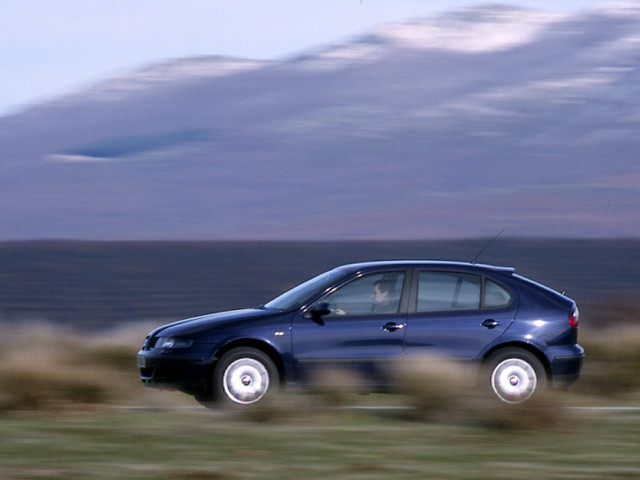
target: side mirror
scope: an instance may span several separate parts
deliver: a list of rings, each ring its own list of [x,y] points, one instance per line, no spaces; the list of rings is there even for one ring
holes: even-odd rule
[[[330,314],[332,310],[330,304],[326,302],[320,302],[312,307],[310,310],[311,318],[315,321],[321,321],[322,317]]]

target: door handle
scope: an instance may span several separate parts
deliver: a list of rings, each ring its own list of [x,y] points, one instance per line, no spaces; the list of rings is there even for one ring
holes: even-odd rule
[[[394,332],[398,330],[400,330],[404,328],[404,324],[398,324],[394,322],[388,322],[381,328],[385,331],[390,332]]]
[[[480,324],[484,327],[488,329],[492,329],[500,325],[500,323],[493,319],[486,319]]]

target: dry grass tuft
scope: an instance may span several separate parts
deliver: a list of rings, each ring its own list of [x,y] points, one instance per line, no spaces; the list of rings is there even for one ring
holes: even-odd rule
[[[575,391],[594,395],[610,397],[621,396],[640,391],[640,325],[624,325],[601,330],[591,330],[583,328],[580,335],[580,343],[585,349],[586,356],[581,377],[574,387]]]
[[[475,369],[444,358],[426,356],[414,358],[407,362],[399,363],[396,370],[399,380],[399,392],[405,396],[410,417],[423,420],[435,420],[447,418],[460,409],[468,396],[472,394],[476,388]]]
[[[466,422],[487,428],[505,431],[530,431],[553,432],[565,432],[575,429],[577,425],[585,423],[583,421],[577,422],[578,413],[568,409],[568,397],[561,392],[548,390],[539,393],[524,403],[515,405],[505,404],[491,398],[476,396],[467,405],[460,418]]]
[[[154,407],[195,405],[195,401],[183,393],[160,391],[144,387],[139,380],[136,364],[136,354],[143,338],[153,326],[148,324],[137,324],[101,332],[83,333],[44,323],[0,324],[0,334],[5,341],[0,346],[0,412],[19,410],[60,412],[120,405]],[[548,391],[521,405],[502,405],[478,386],[476,368],[441,358],[423,357],[393,366],[393,375],[400,380],[399,395],[382,401],[402,405],[391,414],[414,421],[473,423],[485,427],[506,430],[562,430],[569,427],[576,413],[564,407],[567,402],[582,398],[623,398],[640,392],[640,322],[620,325],[605,321],[607,328],[595,328],[586,322],[581,326],[579,342],[585,347],[586,355],[583,374],[570,393]],[[351,406],[366,405],[369,401],[361,379],[343,369],[319,372],[317,380],[322,386],[303,392],[289,391],[261,404],[235,412],[240,418],[254,422],[315,422],[338,416],[347,419],[355,414]],[[640,318],[640,306],[635,311],[626,306],[625,313]]]
[[[403,411],[402,416],[413,421],[420,421],[473,424],[486,428],[505,430],[546,431],[564,431],[572,427],[575,415],[566,408],[568,400],[563,393],[549,390],[538,393],[525,403],[516,405],[511,405],[501,402],[486,389],[482,388],[482,382],[477,368],[442,358],[432,357],[424,357],[412,361],[410,365],[399,369],[401,373],[401,391],[404,395],[408,409]]]
[[[358,404],[358,397],[369,392],[362,377],[350,370],[333,368],[335,369],[325,369],[318,371],[313,379],[314,387],[311,388],[311,393],[318,395],[317,403],[329,408],[344,407],[350,405]]]
[[[334,386],[326,389],[319,387],[311,389],[295,389],[280,393],[251,406],[244,406],[231,409],[237,419],[257,423],[283,423],[292,425],[305,424],[323,424],[329,421],[347,421],[354,415],[354,410],[350,408],[359,404],[361,396],[347,390],[337,392]]]
[[[148,330],[148,326],[114,330],[108,333],[80,334],[69,329],[44,323],[24,323],[19,325],[0,325],[0,334],[5,339],[0,354],[0,411],[17,410],[60,411],[68,410],[73,411],[83,407],[96,407],[106,405],[135,405],[140,403],[146,393],[139,380],[136,364],[136,354],[141,342]]]

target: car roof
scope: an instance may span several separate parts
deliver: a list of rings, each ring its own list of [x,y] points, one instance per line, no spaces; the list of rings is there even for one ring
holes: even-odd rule
[[[508,274],[515,272],[515,267],[499,266],[458,261],[430,260],[387,260],[383,261],[373,261],[353,263],[339,267],[350,271],[373,270],[385,268],[423,268],[453,270],[459,270],[473,272],[490,272]]]

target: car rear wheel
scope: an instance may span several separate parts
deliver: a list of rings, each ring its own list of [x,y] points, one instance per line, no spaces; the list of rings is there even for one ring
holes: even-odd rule
[[[230,350],[222,356],[215,367],[213,377],[215,398],[220,404],[235,405],[250,405],[272,395],[279,385],[279,373],[274,363],[266,354],[259,350],[247,347],[241,347]]]
[[[507,348],[496,352],[490,356],[486,363],[486,372],[491,390],[501,401],[511,404],[516,404],[524,402],[546,388],[547,381],[545,369],[539,359],[533,354],[525,350],[517,348]]]

